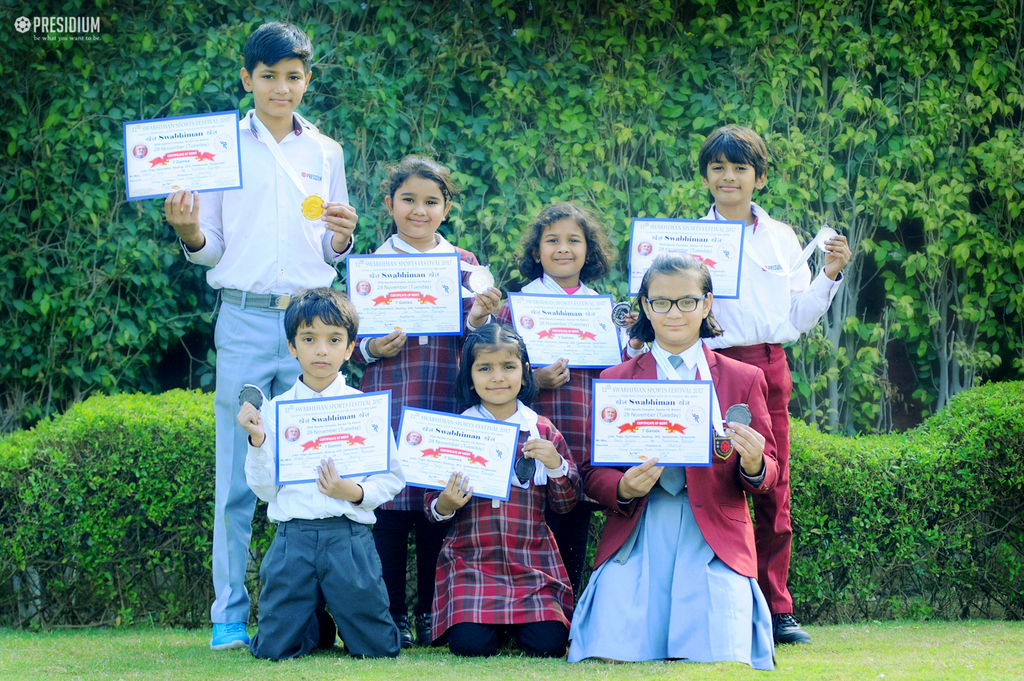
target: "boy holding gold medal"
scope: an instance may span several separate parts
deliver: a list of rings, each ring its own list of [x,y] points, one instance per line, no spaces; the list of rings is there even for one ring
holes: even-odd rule
[[[299,366],[289,354],[282,318],[291,296],[303,289],[330,286],[336,277],[335,266],[350,249],[358,216],[348,201],[342,147],[295,112],[310,82],[313,50],[308,36],[293,25],[274,22],[261,26],[250,37],[243,48],[244,67],[239,71],[243,88],[253,95],[254,108],[239,121],[242,188],[203,195],[182,190],[167,196],[164,214],[178,236],[188,261],[209,267],[207,282],[221,293],[216,330],[216,482],[213,557],[214,603],[211,608],[214,650],[248,646],[247,624],[250,606],[244,582],[256,497],[247,486],[243,468],[247,451],[247,433],[235,422],[236,400],[243,385],[251,382],[271,396],[288,389],[298,378]]]

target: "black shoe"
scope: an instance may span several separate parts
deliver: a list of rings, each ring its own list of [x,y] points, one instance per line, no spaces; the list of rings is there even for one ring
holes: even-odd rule
[[[407,649],[413,647],[414,643],[410,623],[408,617],[404,615],[393,618],[399,631],[400,637],[400,644],[402,649]]]
[[[801,628],[799,621],[791,613],[780,613],[772,616],[774,639],[776,644],[808,644],[812,641],[809,634]]]
[[[432,639],[431,635],[432,619],[430,613],[422,613],[415,616],[417,639],[417,644],[422,647],[426,647],[430,646]]]

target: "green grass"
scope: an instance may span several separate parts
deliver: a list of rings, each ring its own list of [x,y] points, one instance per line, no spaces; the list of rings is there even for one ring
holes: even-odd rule
[[[510,681],[618,679],[679,679],[724,680],[753,678],[839,680],[1021,679],[1024,675],[1024,622],[969,621],[965,622],[893,622],[806,628],[814,638],[811,646],[783,646],[776,651],[777,670],[771,677],[740,664],[650,663],[613,665],[591,662],[570,665],[562,661],[528,659],[512,654],[484,660],[464,660],[437,649],[405,651],[397,660],[351,660],[341,651],[320,652],[297,660],[278,663],[254,660],[245,650],[213,652],[208,647],[209,631],[138,628],[76,630],[41,633],[0,630],[0,679],[186,679],[190,680],[243,679],[250,681],[290,679],[319,680],[364,679],[373,681],[506,679]]]

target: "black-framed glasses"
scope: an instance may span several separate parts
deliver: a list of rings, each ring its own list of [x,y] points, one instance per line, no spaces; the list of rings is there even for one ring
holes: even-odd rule
[[[698,303],[707,298],[707,293],[696,298],[690,297],[686,297],[678,299],[646,299],[651,308],[655,313],[662,314],[668,313],[674,304],[683,313],[693,312],[696,308]]]

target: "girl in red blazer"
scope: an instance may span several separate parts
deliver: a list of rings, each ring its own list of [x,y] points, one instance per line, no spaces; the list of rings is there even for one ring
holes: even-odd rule
[[[757,583],[753,530],[745,493],[766,493],[776,484],[778,471],[766,402],[767,385],[761,370],[707,351],[701,339],[721,334],[711,313],[713,295],[709,271],[703,263],[689,256],[669,254],[658,257],[644,276],[638,296],[639,315],[630,332],[632,337],[652,344],[652,350],[601,373],[603,379],[712,380],[721,414],[732,404],[747,404],[753,418],[749,426],[728,421],[724,427],[733,447],[715,448],[710,467],[660,467],[656,457],[631,468],[583,466],[584,492],[607,508],[607,518],[590,582],[579,600],[570,634],[569,662],[590,658],[623,661],[678,659],[707,662],[740,661],[759,669],[774,669],[771,614]]]

